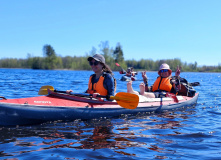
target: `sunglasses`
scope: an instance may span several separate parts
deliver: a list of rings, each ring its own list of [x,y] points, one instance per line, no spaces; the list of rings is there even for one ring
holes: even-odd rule
[[[164,69],[160,70],[160,73],[168,72],[168,70],[167,69]]]
[[[97,62],[96,60],[95,62],[89,61],[90,66],[94,65],[95,66],[99,64],[98,60]]]

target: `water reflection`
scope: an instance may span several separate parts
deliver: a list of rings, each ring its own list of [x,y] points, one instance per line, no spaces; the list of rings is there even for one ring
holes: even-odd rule
[[[116,143],[116,140],[113,140],[112,137],[114,137],[113,132],[113,126],[111,122],[110,121],[106,121],[109,123],[106,123],[99,125],[94,126],[93,130],[92,131],[92,135],[89,136],[85,139],[79,142],[80,144],[81,142],[81,146],[76,147],[79,149],[93,149],[93,150],[97,149],[106,148],[110,148],[115,147]],[[82,130],[82,133],[79,133],[79,136],[81,136],[81,134],[84,134]]]
[[[185,125],[184,123],[194,112],[193,108],[188,111],[181,111],[169,112],[153,115],[148,114],[146,115],[138,115],[135,117],[131,117],[116,119],[103,119],[86,121],[76,120],[72,122],[65,123],[61,122],[46,123],[41,125],[10,128],[0,128],[0,144],[4,144],[4,146],[12,149],[0,149],[0,156],[4,157],[7,156],[14,156],[25,153],[36,152],[45,150],[62,149],[71,149],[74,151],[85,149],[89,149],[95,151],[103,148],[113,150],[116,154],[134,157],[139,157],[143,154],[133,153],[133,148],[139,148],[145,152],[154,152],[162,154],[177,152],[175,149],[168,149],[168,144],[176,145],[176,138],[173,137],[179,135],[184,135],[184,139],[186,134],[182,129]],[[156,157],[164,159],[165,157],[161,155],[155,154]],[[16,149],[13,149],[13,145]]]

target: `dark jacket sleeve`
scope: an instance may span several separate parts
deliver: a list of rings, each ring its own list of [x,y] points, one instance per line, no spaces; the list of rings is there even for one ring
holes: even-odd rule
[[[114,84],[114,78],[109,74],[108,73],[105,77],[104,82],[104,88],[107,89],[108,93],[108,95],[113,96],[114,96],[114,89],[115,91]]]

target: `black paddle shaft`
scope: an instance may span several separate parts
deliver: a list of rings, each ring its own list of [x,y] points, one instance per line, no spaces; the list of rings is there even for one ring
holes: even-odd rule
[[[54,90],[54,92],[61,93],[69,94],[74,96],[85,97],[91,97],[92,95],[93,94],[83,93],[70,93],[72,92],[68,93],[66,91],[62,91]],[[105,96],[101,95],[97,95],[97,97],[109,99],[111,97],[109,95]]]

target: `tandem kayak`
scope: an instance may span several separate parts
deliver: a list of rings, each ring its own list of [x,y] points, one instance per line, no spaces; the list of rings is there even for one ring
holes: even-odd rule
[[[123,108],[115,101],[105,101],[103,102],[96,99],[75,96],[62,93],[58,93],[51,91],[49,95],[36,97],[13,99],[4,99],[0,100],[0,125],[3,126],[24,125],[37,124],[52,121],[62,120],[63,121],[72,121],[76,119],[80,119],[84,120],[105,117],[109,118],[114,117],[118,117],[124,114],[136,114],[144,112],[159,112],[165,110],[171,110],[187,106],[191,106],[197,104],[198,94],[197,92],[194,97],[177,96],[179,102],[175,102],[172,98],[164,97],[166,98],[147,98],[140,95],[138,105],[136,109],[129,109]]]
[[[137,78],[133,76],[129,76],[123,75],[125,76],[122,76],[120,80],[123,81],[133,81],[137,80]]]

